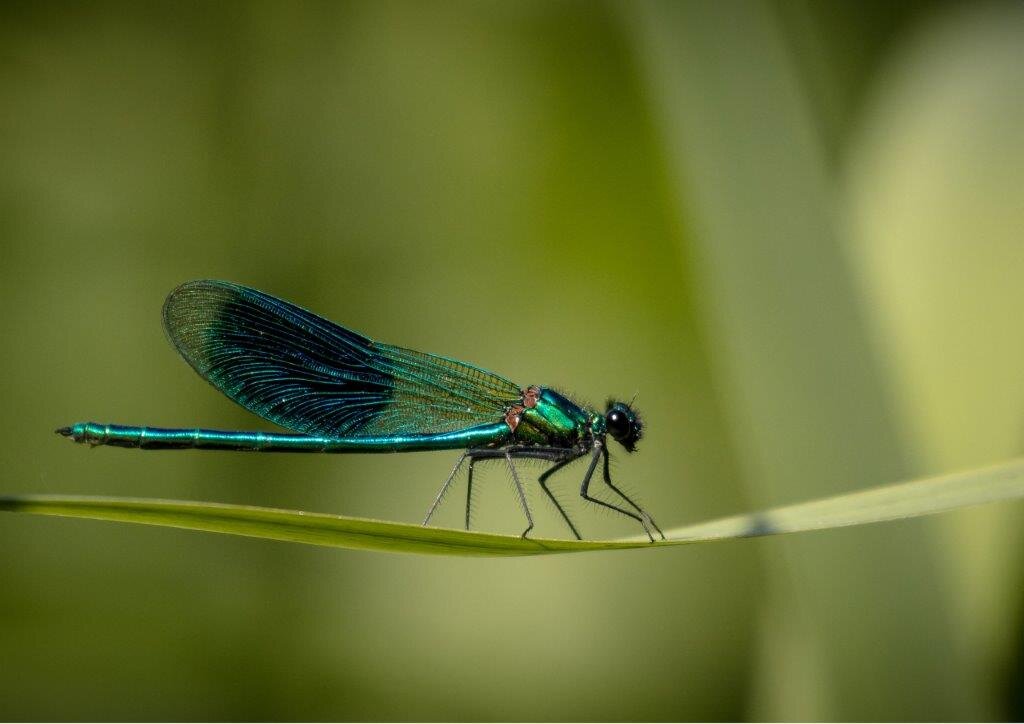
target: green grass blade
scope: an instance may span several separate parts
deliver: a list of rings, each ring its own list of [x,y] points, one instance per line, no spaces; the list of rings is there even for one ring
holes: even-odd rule
[[[584,551],[660,547],[843,527],[926,515],[981,504],[1024,497],[1024,458],[991,467],[902,483],[677,528],[667,533],[668,540],[651,544],[640,538],[594,541],[531,539],[316,513],[227,504],[124,498],[26,495],[0,497],[0,510],[4,511],[146,524],[352,549],[467,556],[515,556]]]

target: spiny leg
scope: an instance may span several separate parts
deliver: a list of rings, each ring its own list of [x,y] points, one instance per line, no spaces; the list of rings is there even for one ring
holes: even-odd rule
[[[582,540],[581,536],[564,509],[548,487],[546,481],[553,474],[578,458],[570,458],[557,463],[541,474],[538,480],[542,488],[558,510],[567,525],[578,540]]]
[[[465,528],[468,532],[470,530],[471,506],[473,487],[473,480],[474,466],[476,461],[476,457],[470,456],[468,471],[468,479],[466,499],[465,522]]]
[[[607,447],[602,447],[603,463],[603,478],[605,483],[624,500],[630,504],[640,515],[646,519],[659,534],[664,541],[666,537],[652,517],[613,483],[611,479],[610,472],[609,453]]]
[[[654,540],[645,520],[638,515],[615,505],[593,497],[589,495],[589,488],[590,482],[599,460],[603,447],[599,441],[594,444],[592,457],[585,476],[581,486],[581,497],[586,500],[618,512],[637,521],[642,525],[650,540],[653,544]]]
[[[526,538],[527,534],[533,529],[534,523],[530,511],[523,486],[520,481],[512,459],[511,453],[506,449],[505,457],[512,475],[517,490],[523,510],[528,521],[528,525],[521,535],[522,538]]]
[[[428,525],[431,518],[447,492],[462,464],[465,459],[470,453],[464,452],[460,457],[436,497],[429,509],[422,524],[424,526]]]

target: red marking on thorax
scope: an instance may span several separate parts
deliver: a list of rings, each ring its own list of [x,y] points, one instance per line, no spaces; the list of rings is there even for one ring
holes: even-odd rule
[[[512,432],[514,433],[521,419],[521,415],[525,408],[521,405],[512,405],[506,413],[504,420]]]
[[[504,420],[514,434],[521,420],[522,413],[527,409],[531,409],[535,407],[541,394],[541,389],[536,386],[530,386],[522,391],[522,397],[519,403],[511,406],[506,413]]]

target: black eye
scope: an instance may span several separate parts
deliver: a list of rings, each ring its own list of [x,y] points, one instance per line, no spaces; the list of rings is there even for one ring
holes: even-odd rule
[[[630,436],[632,426],[632,422],[623,410],[613,409],[607,413],[606,420],[606,425],[609,433],[617,440],[622,441]]]
[[[625,403],[609,400],[605,416],[605,427],[608,434],[630,452],[635,452],[636,444],[642,436],[643,426],[639,416],[631,406]]]

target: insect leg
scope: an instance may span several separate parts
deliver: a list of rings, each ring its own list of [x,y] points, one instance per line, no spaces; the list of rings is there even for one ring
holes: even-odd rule
[[[527,519],[528,525],[521,535],[522,538],[526,538],[527,534],[532,530],[534,524],[525,493],[524,489],[520,481],[514,465],[511,453],[506,450],[505,457],[512,475],[519,497],[521,505]]]
[[[650,540],[653,544],[654,540],[645,520],[638,515],[615,505],[593,497],[589,495],[589,487],[591,479],[599,461],[603,448],[603,444],[599,441],[595,441],[590,463],[581,486],[581,497],[586,500],[618,512],[637,521],[642,525]]]
[[[441,488],[429,509],[422,524],[426,527],[448,490],[465,459],[470,453],[464,452],[455,465],[447,479]]]
[[[581,536],[566,512],[548,487],[546,480],[553,474],[578,458],[578,456],[559,461],[539,476],[538,480],[542,488],[558,510],[567,525],[578,540],[582,540]]]
[[[465,530],[470,531],[471,504],[473,488],[473,480],[474,466],[476,461],[476,457],[470,456],[468,471],[468,479],[466,499],[465,522]]]
[[[664,541],[665,535],[650,515],[638,505],[622,491],[612,482],[610,474],[609,453],[607,447],[602,447],[603,463],[603,478],[605,483],[624,500],[630,504],[659,534]]]

